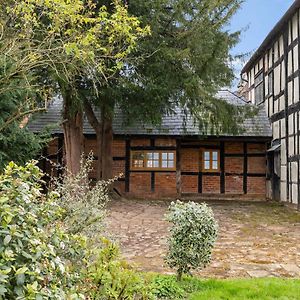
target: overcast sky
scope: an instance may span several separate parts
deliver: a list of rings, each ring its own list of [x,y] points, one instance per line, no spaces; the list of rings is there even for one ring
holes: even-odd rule
[[[230,27],[233,32],[240,29],[245,29],[241,36],[241,42],[233,49],[232,54],[238,54],[253,53],[260,45],[268,34],[292,4],[294,0],[246,0],[238,12],[233,18]],[[237,61],[236,66],[236,73],[239,74],[241,67],[241,65],[245,63]]]

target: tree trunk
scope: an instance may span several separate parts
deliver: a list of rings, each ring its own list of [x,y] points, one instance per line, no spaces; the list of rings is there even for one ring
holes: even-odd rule
[[[80,162],[83,151],[84,140],[83,135],[83,116],[82,112],[78,111],[74,113],[71,112],[71,108],[72,100],[70,91],[66,91],[64,95],[64,109],[63,113],[64,119],[63,127],[64,135],[65,153],[66,157],[66,167],[69,172],[74,175],[77,175],[80,169]]]
[[[93,153],[97,156],[96,169],[97,180],[101,180],[102,178],[102,147],[103,149],[102,140],[102,131],[103,133],[102,123],[99,122],[96,116],[90,103],[86,100],[84,102],[84,107],[87,118],[90,124],[93,128],[95,130],[96,136],[96,153]]]
[[[113,137],[112,118],[109,116],[105,115],[105,111],[102,114],[102,122],[103,126],[102,135],[102,178],[105,180],[113,178],[113,174],[112,170],[113,164],[112,149]]]
[[[97,118],[91,105],[88,101],[84,101],[84,106],[86,115],[89,122],[95,131],[96,135],[97,143],[97,153],[98,158],[97,165],[97,178],[98,180],[102,179],[106,180],[111,179],[113,175],[112,172],[113,160],[112,153],[113,131],[112,124],[113,118],[106,112],[105,107],[101,106],[101,123]]]

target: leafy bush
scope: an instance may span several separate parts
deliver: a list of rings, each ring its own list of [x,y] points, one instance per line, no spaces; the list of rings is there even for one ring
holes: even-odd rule
[[[89,299],[113,300],[111,299],[125,300],[129,300],[133,299],[138,300],[149,299],[153,299],[153,296],[151,292],[151,287],[142,276],[133,269],[123,260],[118,256],[120,255],[118,246],[104,238],[103,242],[105,246],[101,249],[95,262],[90,265],[88,269],[87,279]]]
[[[168,276],[169,277],[163,276],[159,276],[159,275],[154,278],[153,283],[152,282],[153,288],[152,293],[159,299],[180,299],[184,297],[185,293],[185,292],[178,284],[178,283],[174,277]]]
[[[52,189],[60,193],[59,204],[64,210],[63,217],[65,230],[74,234],[80,233],[89,236],[94,236],[96,232],[101,232],[102,223],[106,213],[105,208],[106,205],[109,200],[108,190],[110,185],[117,180],[117,177],[106,181],[102,180],[93,183],[89,178],[89,174],[92,170],[93,156],[91,152],[86,160],[83,156],[80,165],[80,170],[77,175],[74,176],[69,174],[67,170],[61,166],[55,166],[58,167],[63,168],[64,172],[60,178],[52,178]]]
[[[86,256],[85,239],[79,236],[68,234],[61,229],[60,222],[63,210],[56,204],[58,193],[50,193],[46,196],[41,193],[42,175],[35,163],[27,163],[23,168],[11,162],[0,176],[0,203],[1,207],[0,214],[0,299],[80,299],[84,297],[78,293],[78,286],[80,274],[80,267],[84,267],[84,260]]]
[[[217,237],[218,226],[211,209],[205,204],[198,204],[193,202],[185,203],[179,201],[175,202],[172,202],[169,208],[169,212],[166,219],[173,224],[170,229],[170,236],[168,239],[169,250],[166,259],[168,265],[172,268],[176,268],[177,270],[178,279],[180,280],[183,274],[190,274],[192,269],[200,269],[205,268],[210,261],[213,247]]]

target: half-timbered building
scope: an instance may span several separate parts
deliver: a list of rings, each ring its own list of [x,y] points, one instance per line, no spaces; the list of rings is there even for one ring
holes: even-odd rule
[[[300,101],[299,97],[300,85],[300,10],[300,1],[296,0],[286,13],[269,34],[242,70],[242,91],[244,96],[251,102],[256,105],[265,107],[266,112],[272,125],[273,138],[271,147],[268,150],[268,159],[270,183],[267,190],[268,196],[273,199],[297,204],[300,209],[300,120],[299,116],[300,112]]]
[[[138,124],[126,127],[121,112],[116,112],[113,123],[114,140],[112,150],[114,175],[123,174],[116,186],[119,192],[128,196],[142,198],[172,198],[184,195],[205,195],[221,197],[258,198],[266,198],[266,151],[271,139],[271,130],[265,111],[261,110],[254,117],[244,120],[241,133],[236,135],[225,133],[219,136],[215,136],[201,133],[196,121],[190,116],[186,116],[179,109],[176,114],[164,116],[161,125],[157,128],[144,124]],[[57,172],[52,170],[49,161],[63,163],[64,157],[63,134],[61,127],[55,126],[52,132],[54,138],[44,153],[47,160],[42,161],[43,169],[48,172]],[[38,117],[30,123],[30,129],[35,132],[41,132],[46,125],[60,124],[61,118],[62,101],[58,99],[49,108],[47,112]],[[96,154],[96,137],[94,131],[85,119],[84,123],[85,145],[85,153],[92,151]],[[243,99],[225,89],[219,92],[218,97],[234,105],[249,105]],[[91,177],[96,177],[96,169]]]

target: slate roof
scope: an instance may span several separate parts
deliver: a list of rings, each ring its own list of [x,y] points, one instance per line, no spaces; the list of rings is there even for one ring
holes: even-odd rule
[[[198,126],[190,115],[185,120],[185,126],[183,126],[184,116],[184,112],[178,108],[176,114],[169,115],[165,115],[159,128],[151,125],[143,124],[140,123],[129,126],[124,125],[124,119],[121,111],[116,109],[113,125],[114,134],[119,135],[155,135],[188,136],[197,136],[202,135]],[[40,132],[45,128],[51,124],[52,134],[62,133],[62,129],[59,125],[62,120],[61,114],[62,106],[62,100],[58,98],[49,106],[49,108],[46,112],[36,116],[31,120],[28,126],[31,131],[36,132]],[[263,108],[261,108],[256,116],[250,119],[243,120],[243,132],[235,136],[250,137],[271,137],[272,135],[270,124],[265,112]],[[246,101],[235,94],[227,90],[222,90],[216,95],[220,98],[234,105],[250,105]],[[85,118],[84,121],[84,134],[94,134],[94,131]],[[230,137],[234,135],[230,134],[222,133],[222,136]]]

